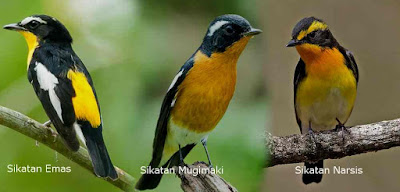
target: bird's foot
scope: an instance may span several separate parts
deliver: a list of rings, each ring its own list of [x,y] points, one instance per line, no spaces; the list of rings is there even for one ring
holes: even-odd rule
[[[52,124],[51,120],[48,121],[43,124],[45,127],[49,127],[50,128]]]
[[[339,123],[340,124],[336,125],[335,130],[338,134],[342,133],[341,134],[343,144],[345,140],[345,134],[349,134],[350,133],[348,129],[344,126],[345,125],[339,122]]]
[[[310,128],[308,130],[309,137],[310,135],[310,139],[316,146],[316,140],[314,131]]]
[[[184,161],[180,161],[179,166],[180,167],[184,167],[188,165],[184,162]]]
[[[58,135],[54,130],[52,133],[53,139],[54,144],[57,140],[57,137]]]

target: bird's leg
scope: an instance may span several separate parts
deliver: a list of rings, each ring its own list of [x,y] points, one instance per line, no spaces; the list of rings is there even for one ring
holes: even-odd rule
[[[49,121],[47,121],[42,125],[49,128],[51,128],[52,123],[50,119]],[[52,135],[54,139],[53,138],[53,142],[56,142],[57,140],[57,134],[58,136],[57,132],[52,131]]]
[[[208,160],[209,164],[209,168],[213,168],[213,167],[209,154],[207,147],[207,138],[209,137],[206,137],[201,140],[201,141],[205,150]]]
[[[180,162],[180,166],[185,166],[185,165],[182,153],[180,143],[179,145],[179,154]]]
[[[335,128],[335,131],[347,131],[347,130],[343,123],[342,124],[338,118],[336,118],[336,120],[338,123]]]
[[[46,127],[51,127],[52,123],[50,119],[49,121],[46,121],[43,125]]]
[[[315,134],[315,133],[312,129],[312,125],[310,120],[309,122],[308,129],[308,133],[310,141],[311,142],[307,142],[307,145],[306,143],[308,149],[313,149],[308,151],[308,152],[310,155],[311,156],[315,156],[316,154],[317,148],[318,150],[318,145],[316,141]]]
[[[345,140],[344,133],[347,132],[348,134],[348,131],[346,127],[345,127],[343,123],[342,124],[338,118],[336,118],[336,120],[338,123],[335,128],[335,131],[340,132],[338,131],[342,131],[342,137],[343,141]]]
[[[311,127],[311,122],[309,122],[308,132],[310,136],[310,137],[314,144],[316,144],[316,141],[314,132]]]

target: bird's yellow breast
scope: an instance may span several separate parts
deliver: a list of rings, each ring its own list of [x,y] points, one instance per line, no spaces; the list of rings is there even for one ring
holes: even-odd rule
[[[28,68],[31,61],[33,54],[38,45],[39,45],[37,37],[32,33],[31,32],[23,31],[19,31],[24,37],[27,43],[28,47],[28,49],[27,64]]]
[[[78,72],[79,71],[70,70],[67,75],[68,79],[70,79],[75,92],[75,97],[72,98],[73,108],[74,106],[75,115],[78,120],[83,120],[89,122],[93,128],[99,127],[101,123],[100,111],[98,106],[97,101],[92,88],[88,82],[86,77],[84,73]]]
[[[302,59],[305,63],[306,76],[298,85],[296,96],[296,104],[299,110],[305,113],[310,112],[309,109],[320,110],[331,110],[325,114],[330,114],[344,116],[344,121],[346,121],[352,110],[356,96],[356,89],[357,87],[356,80],[352,72],[345,64],[345,58],[337,48],[331,48],[322,49],[315,45],[306,44],[296,47]],[[317,114],[300,114],[300,115],[316,116]],[[339,105],[346,106],[343,110]],[[332,122],[338,117],[333,117]],[[324,111],[319,112],[324,113]]]

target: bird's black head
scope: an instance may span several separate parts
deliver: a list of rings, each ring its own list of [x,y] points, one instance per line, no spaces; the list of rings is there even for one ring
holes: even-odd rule
[[[237,42],[247,37],[249,39],[253,36],[258,34],[262,32],[261,30],[253,28],[248,21],[244,18],[238,15],[228,14],[230,15],[223,15],[218,17],[210,23],[209,27],[201,45],[200,50],[207,54],[209,56],[215,52],[224,52],[230,47]]]
[[[327,24],[321,20],[317,18],[313,17],[306,17],[298,22],[294,28],[292,32],[292,40],[286,45],[289,47],[305,44],[310,44],[319,46],[323,48],[325,47],[329,47],[331,48],[337,46],[337,42],[328,28]]]
[[[28,17],[17,23],[6,25],[3,28],[5,29],[18,31],[24,34],[25,38],[26,36],[27,32],[32,34],[36,37],[38,41],[43,42],[53,42],[68,43],[72,43],[72,38],[67,30],[63,24],[56,19],[52,17],[45,15],[33,15]]]

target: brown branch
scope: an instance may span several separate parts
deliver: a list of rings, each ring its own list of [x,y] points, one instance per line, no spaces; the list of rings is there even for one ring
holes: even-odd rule
[[[305,135],[301,135],[299,134],[281,137],[273,136],[267,132],[266,136],[266,140],[267,156],[269,159],[266,166],[269,167],[281,164],[286,164],[304,162],[315,162],[324,159],[337,159],[353,155],[387,149],[397,146],[400,146],[400,119],[394,119],[396,120],[385,121],[369,124],[355,126],[347,129],[347,131],[330,131],[318,133],[314,133],[315,139],[314,141],[309,134]]]
[[[179,171],[179,167],[174,167],[176,173],[181,180],[181,187],[183,191],[188,192],[199,192],[197,191],[206,192],[237,192],[237,190],[222,178],[219,176],[210,172],[208,165],[203,162],[196,162],[192,165],[188,165],[186,168],[193,170],[202,170],[198,175],[188,172],[183,171]]]
[[[89,171],[94,174],[93,169],[88,153],[86,149],[81,146],[78,152],[73,152],[67,148],[63,143],[57,132],[52,129],[47,127],[36,121],[18,112],[0,106],[0,124],[10,128],[23,134],[33,139],[42,143],[66,157]],[[114,181],[110,179],[105,179],[106,181],[119,188],[125,191],[132,191],[134,183],[134,178],[123,170],[115,167],[119,177],[118,179]]]

